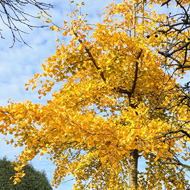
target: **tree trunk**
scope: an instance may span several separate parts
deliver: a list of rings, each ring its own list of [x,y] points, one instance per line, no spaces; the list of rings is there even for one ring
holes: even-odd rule
[[[136,149],[132,150],[131,150],[129,158],[129,187],[134,190],[137,190],[137,176],[138,172],[137,174],[138,158],[138,150]],[[133,20],[132,18],[133,26],[133,32],[132,37],[135,37],[136,35],[135,29],[136,23],[136,4],[135,0],[133,0]],[[144,8],[144,0],[143,1],[143,10]],[[144,15],[143,16],[144,18]],[[144,20],[143,21],[144,23]]]
[[[137,190],[137,174],[138,158],[138,150],[136,149],[132,150],[131,150],[129,158],[129,185],[131,189]]]

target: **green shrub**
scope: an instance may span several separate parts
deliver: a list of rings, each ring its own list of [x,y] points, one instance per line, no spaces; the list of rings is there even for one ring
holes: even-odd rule
[[[24,167],[25,175],[21,180],[21,182],[16,184],[15,186],[13,183],[13,178],[11,181],[10,178],[11,177],[15,175],[14,165],[13,167],[10,161],[9,161],[5,158],[2,159],[0,159],[0,190],[52,190],[52,188],[46,177],[45,173],[43,172],[36,171],[32,165],[28,165]]]

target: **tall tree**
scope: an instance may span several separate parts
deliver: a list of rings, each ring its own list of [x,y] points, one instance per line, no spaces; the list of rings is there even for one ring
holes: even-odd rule
[[[63,40],[57,39],[60,43],[57,47],[56,53],[45,60],[46,64],[42,63],[43,73],[35,75],[25,86],[32,85],[32,90],[41,85],[38,91],[40,97],[50,92],[55,84],[60,86],[60,90],[52,92],[52,100],[47,101],[47,105],[35,104],[29,101],[17,103],[12,102],[8,105],[0,108],[1,132],[13,134],[16,139],[10,141],[17,146],[27,146],[18,159],[23,166],[38,154],[42,155],[46,153],[50,155],[50,159],[57,167],[54,174],[54,184],[59,184],[67,175],[72,174],[76,180],[75,189],[142,189],[163,189],[185,189],[188,185],[188,181],[185,177],[185,169],[189,168],[185,161],[190,160],[189,143],[189,110],[187,104],[179,104],[178,98],[183,96],[183,92],[179,90],[181,77],[185,77],[185,72],[177,69],[173,75],[172,71],[176,64],[170,65],[170,70],[166,68],[166,61],[161,52],[167,46],[166,39],[170,40],[174,34],[158,35],[159,31],[168,21],[166,15],[157,13],[152,8],[157,2],[160,6],[166,2],[161,0],[141,1],[124,0],[120,3],[111,3],[104,10],[103,21],[96,24],[89,24],[86,19],[86,14],[81,14],[81,7],[85,3],[77,4],[76,10],[70,14],[71,23],[64,21],[64,27],[51,26],[51,29],[62,32],[64,37],[70,36],[70,43],[66,46]],[[146,171],[139,171],[138,166],[139,157],[144,159]],[[17,171],[21,171],[22,167],[18,166]],[[183,1],[184,7],[189,1]],[[44,76],[48,79],[43,80]],[[173,22],[176,22],[174,17]]]

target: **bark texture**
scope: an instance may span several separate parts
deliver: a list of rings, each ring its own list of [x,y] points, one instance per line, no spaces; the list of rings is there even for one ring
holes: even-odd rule
[[[130,165],[129,172],[129,185],[131,189],[137,190],[137,176],[138,172],[137,168],[138,164],[138,150],[136,149],[132,150],[131,150],[129,158]]]

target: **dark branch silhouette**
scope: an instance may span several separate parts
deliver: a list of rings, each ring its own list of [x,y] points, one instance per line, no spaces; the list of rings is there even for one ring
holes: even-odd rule
[[[164,66],[167,71],[168,68],[168,70],[172,69],[173,73],[178,72],[185,72],[189,70],[190,68],[190,37],[187,33],[188,30],[190,30],[190,4],[183,4],[183,0],[167,0],[160,6],[166,6],[170,3],[175,3],[175,5],[179,7],[177,13],[168,13],[167,18],[167,22],[163,24],[163,23],[160,24],[158,30],[157,30],[159,34],[165,36],[165,41],[163,41],[163,44],[165,44],[165,48],[162,48],[157,52],[165,58],[165,64]],[[184,84],[180,84],[180,87],[175,87],[181,92],[182,96],[178,97],[178,100],[177,106],[187,105],[188,109],[190,108],[190,90],[189,81],[186,81],[188,82]],[[189,138],[188,134],[183,133]],[[173,22],[174,19],[177,22]]]
[[[175,0],[171,2],[175,2],[178,7],[178,13],[174,14],[170,13],[167,15],[167,23],[163,24],[160,24],[158,31],[161,34],[166,36],[166,38],[171,35],[170,34],[174,35],[172,40],[170,36],[170,40],[167,39],[165,43],[166,44],[165,49],[161,49],[158,53],[165,57],[165,58],[171,62],[171,64],[167,65],[164,66],[169,67],[174,66],[172,67],[176,69],[177,70],[181,69],[183,73],[185,70],[190,68],[190,55],[189,57],[190,51],[190,39],[189,35],[186,35],[186,33],[190,28],[190,4],[188,5],[183,5],[183,1],[179,0]],[[172,0],[167,0],[160,6],[168,5],[171,1]],[[173,20],[177,20],[174,23]]]
[[[31,14],[33,13],[26,12],[24,8],[31,6],[32,7],[38,9],[43,12],[46,13],[47,10],[51,8],[53,8],[54,7],[50,4],[45,3],[34,0],[0,0],[0,18],[3,24],[9,28],[11,32],[13,40],[13,43],[11,47],[13,47],[16,41],[23,42],[21,43],[27,44],[23,38],[22,35],[24,33],[28,33],[21,29],[21,24],[23,27],[23,25],[32,30],[32,28],[41,28],[46,26],[37,26],[30,24],[30,19],[33,18],[37,18],[37,16],[33,15]],[[3,34],[3,30],[4,29],[0,28],[0,36],[3,40],[4,39]]]

